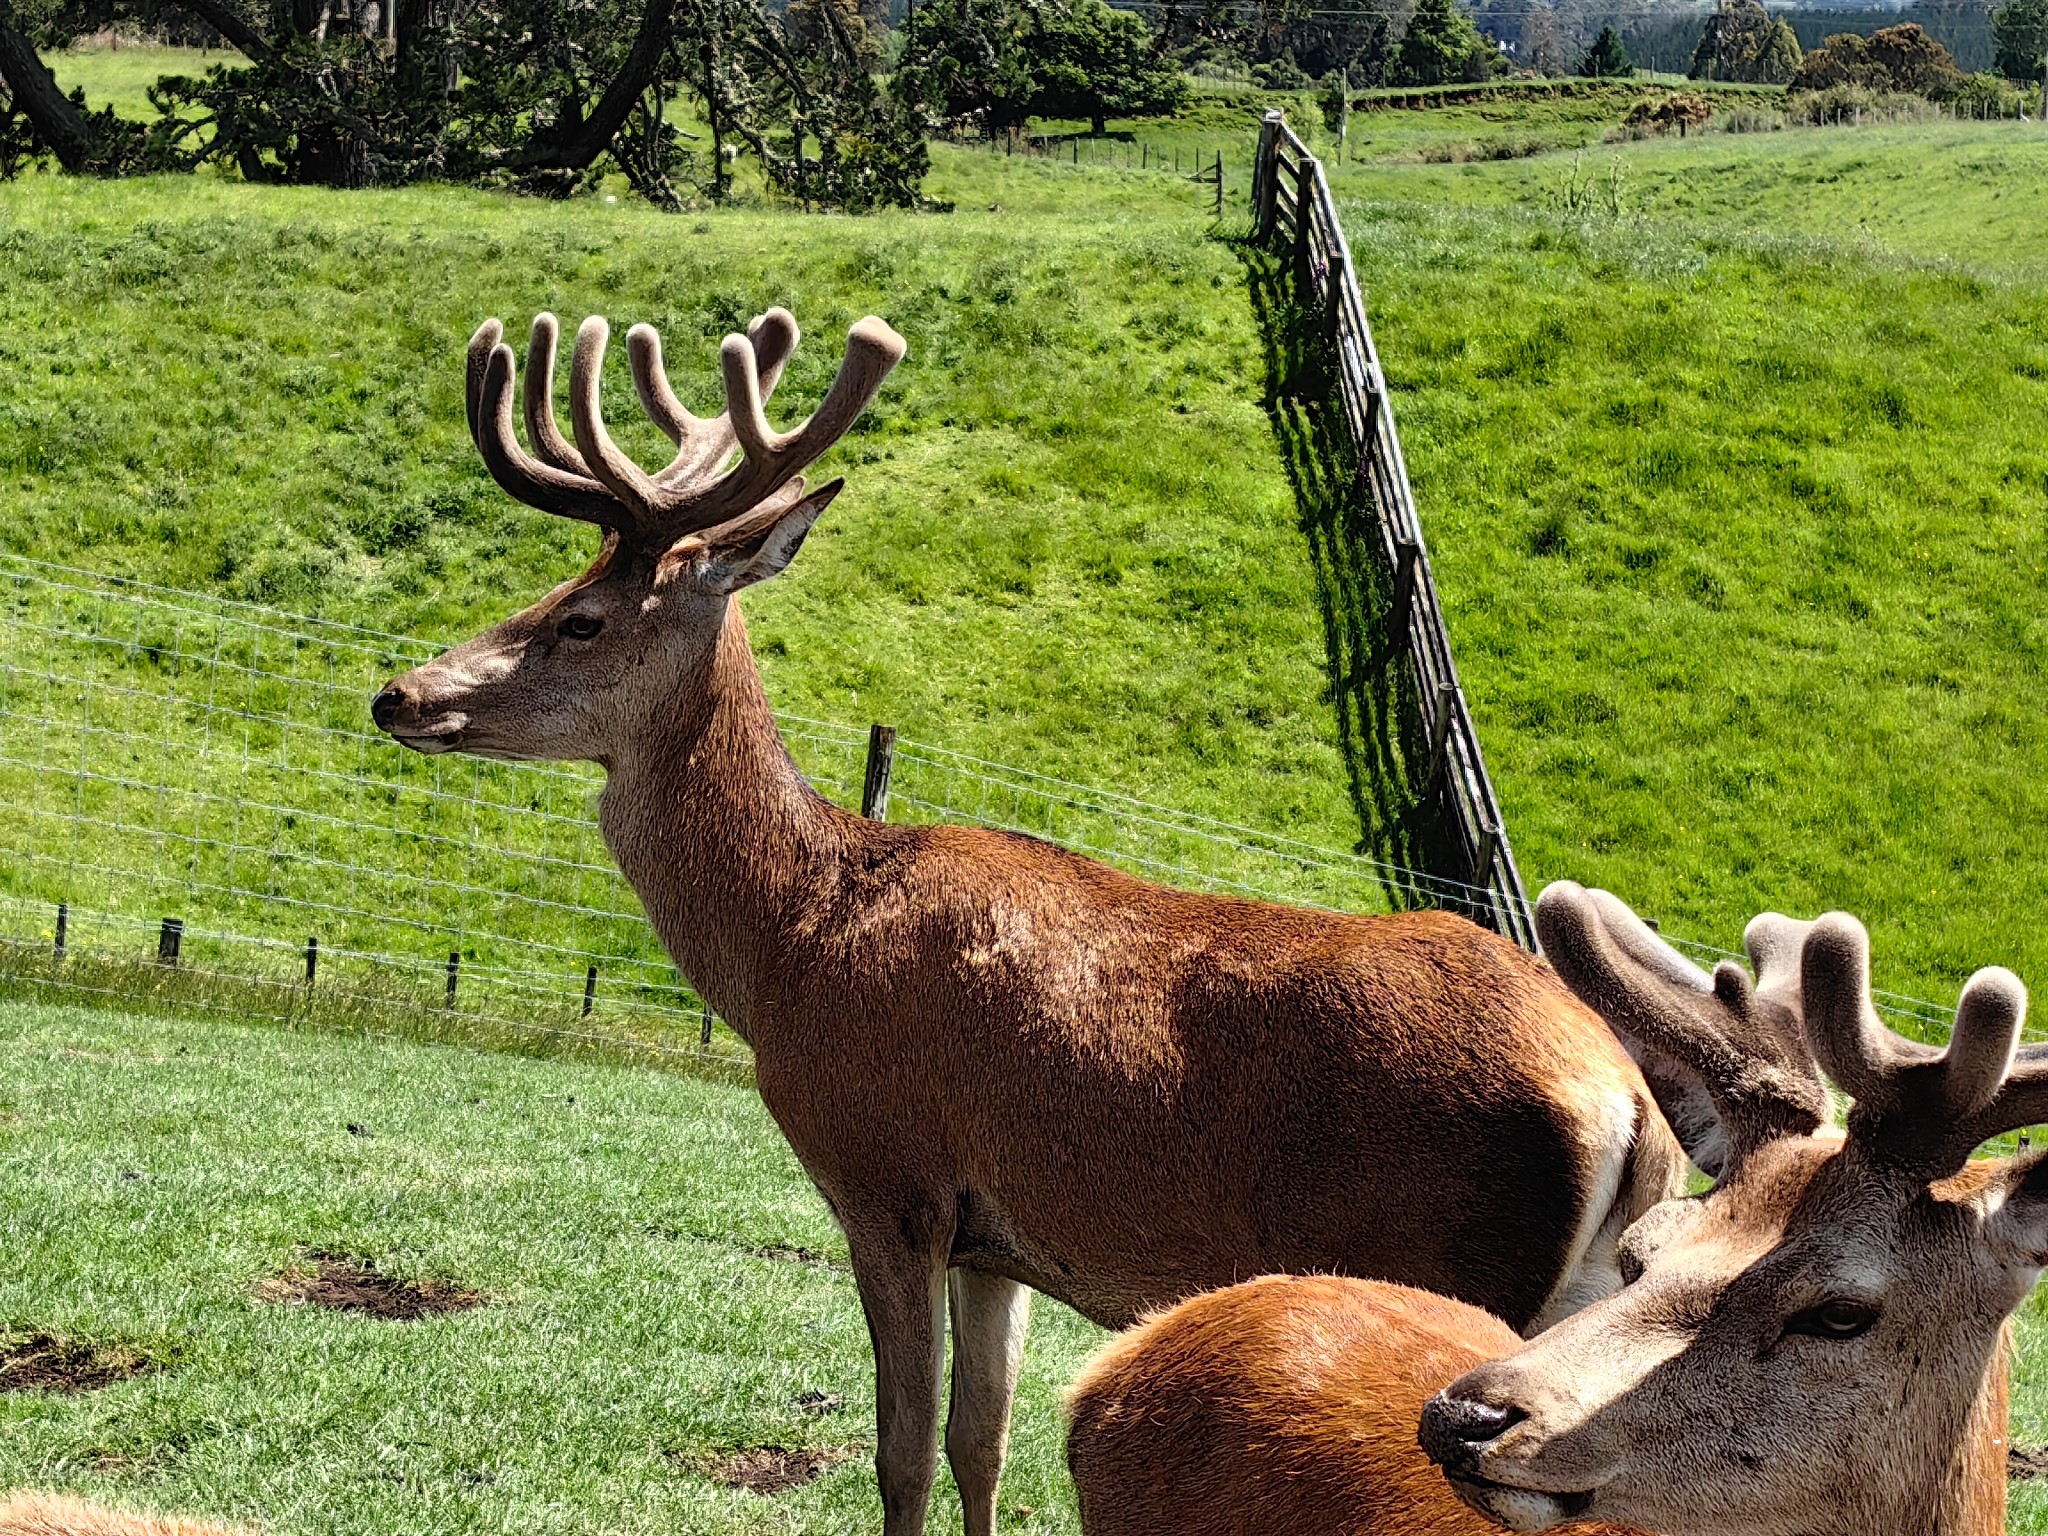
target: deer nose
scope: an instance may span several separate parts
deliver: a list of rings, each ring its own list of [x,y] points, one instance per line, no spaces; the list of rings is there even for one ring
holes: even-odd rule
[[[408,698],[400,687],[392,684],[380,692],[372,699],[370,708],[373,720],[379,729],[390,730],[398,711]]]
[[[1438,1465],[1453,1466],[1470,1459],[1473,1453],[1528,1417],[1527,1411],[1518,1407],[1504,1407],[1452,1395],[1447,1391],[1438,1393],[1425,1404],[1417,1437],[1423,1450]]]

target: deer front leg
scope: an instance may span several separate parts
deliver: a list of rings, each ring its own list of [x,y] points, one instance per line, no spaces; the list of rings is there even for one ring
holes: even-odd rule
[[[1013,1280],[964,1267],[949,1272],[953,1349],[950,1402],[945,1439],[947,1456],[963,1503],[965,1536],[993,1536],[999,1479],[1006,1453],[1013,1396],[1029,1319],[1030,1290]]]
[[[938,1410],[944,1347],[944,1246],[921,1253],[905,1246],[899,1233],[891,1240],[864,1242],[849,1228],[849,1248],[876,1361],[877,1442],[876,1466],[884,1510],[884,1536],[921,1536],[936,1470]]]

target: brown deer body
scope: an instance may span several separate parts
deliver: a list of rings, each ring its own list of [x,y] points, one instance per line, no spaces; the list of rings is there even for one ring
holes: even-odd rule
[[[2015,1050],[2026,994],[2009,972],[1982,970],[1966,986],[1946,1052],[1900,1040],[1870,1008],[1867,941],[1855,920],[1836,914],[1807,925],[1766,915],[1747,934],[1757,980],[1730,962],[1706,977],[1607,894],[1556,885],[1538,903],[1538,930],[1557,970],[1672,1081],[1688,1080],[1712,1106],[1726,1164],[1710,1194],[1660,1205],[1623,1237],[1624,1289],[1521,1345],[1471,1309],[1359,1282],[1258,1282],[1172,1311],[1104,1352],[1077,1388],[1071,1454],[1089,1536],[1255,1529],[1230,1523],[1247,1487],[1269,1499],[1267,1529],[1450,1533],[1567,1528],[1591,1519],[1686,1536],[1998,1536],[2005,1517],[2006,1322],[2048,1265],[2048,1175],[2040,1158],[1968,1161],[1981,1141],[2048,1116],[2048,1046]],[[1821,1066],[1855,1100],[1846,1135],[1822,1126],[1829,1102]],[[1505,1357],[1469,1368],[1422,1405],[1423,1387],[1480,1350]],[[1418,1479],[1413,1451],[1419,1439],[1448,1481]],[[1370,1512],[1362,1525],[1322,1523],[1329,1510]],[[1453,1496],[1486,1518],[1459,1520]]]
[[[947,1303],[955,1345],[946,1443],[972,1536],[990,1531],[1030,1286],[1111,1327],[1200,1290],[1278,1269],[1389,1275],[1471,1298],[1521,1327],[1553,1320],[1612,1288],[1619,1231],[1674,1188],[1684,1164],[1637,1070],[1600,1020],[1529,955],[1461,920],[1437,914],[1365,919],[1164,890],[1033,839],[977,829],[879,825],[843,812],[810,790],[781,745],[732,594],[785,566],[837,485],[807,497],[794,473],[852,420],[902,346],[877,320],[855,327],[846,367],[811,424],[781,439],[767,429],[760,399],[796,336],[778,310],[724,345],[730,421],[697,422],[672,401],[651,332],[635,329],[633,358],[642,400],[678,441],[677,463],[654,477],[616,456],[596,409],[602,321],[587,324],[577,346],[573,449],[559,436],[548,399],[553,321],[539,321],[526,384],[531,460],[511,435],[511,357],[489,325],[472,348],[472,424],[492,473],[524,500],[608,526],[598,564],[536,606],[394,683],[375,703],[378,723],[418,750],[595,759],[608,769],[600,825],[680,970],[753,1047],[761,1094],[846,1233],[877,1356],[878,1462],[888,1536],[920,1530],[932,1482]],[[715,474],[736,438],[747,455],[728,475]]]
[[[1522,1343],[1515,1332],[1489,1313],[1440,1295],[1383,1282],[1327,1276],[1270,1276],[1192,1298],[1122,1335],[1096,1354],[1070,1394],[1069,1458],[1086,1536],[1499,1536],[1499,1525],[1462,1504],[1416,1442],[1424,1402],[1455,1378]],[[1575,1526],[1572,1536],[1641,1536],[1618,1526]]]

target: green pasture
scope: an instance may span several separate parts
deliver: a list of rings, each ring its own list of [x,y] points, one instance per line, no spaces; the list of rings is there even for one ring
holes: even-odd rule
[[[872,1359],[841,1236],[752,1091],[629,1067],[547,1062],[453,1048],[0,1004],[0,1346],[37,1333],[142,1352],[164,1368],[91,1393],[0,1392],[0,1487],[61,1487],[117,1504],[244,1522],[280,1536],[460,1536],[464,1533],[840,1532],[876,1528]],[[1100,1334],[1063,1307],[1038,1303],[1002,1503],[1006,1531],[1076,1531],[1056,1396]],[[322,1251],[373,1260],[383,1272],[483,1291],[481,1307],[403,1323],[263,1300],[258,1288]],[[709,1474],[730,1454],[764,1446],[845,1454],[813,1483],[771,1496],[722,1486]],[[934,1528],[959,1530],[958,1502],[943,1474]]]

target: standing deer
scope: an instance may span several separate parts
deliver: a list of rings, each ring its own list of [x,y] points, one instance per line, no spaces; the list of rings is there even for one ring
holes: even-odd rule
[[[782,747],[733,596],[787,566],[841,481],[807,492],[799,473],[846,431],[905,348],[881,320],[861,320],[819,412],[787,435],[771,429],[762,406],[798,336],[779,308],[722,344],[726,413],[700,421],[670,391],[654,331],[635,326],[627,341],[640,402],[678,447],[673,463],[651,475],[614,447],[599,412],[605,322],[584,322],[571,366],[572,447],[553,421],[554,318],[536,318],[523,398],[531,455],[513,434],[514,359],[492,320],[469,347],[469,415],[477,447],[498,484],[528,504],[604,528],[597,562],[534,606],[392,683],[372,704],[377,724],[417,751],[596,760],[608,770],[599,813],[604,837],[682,973],[753,1048],[761,1095],[845,1232],[876,1356],[879,1475],[887,1536],[916,1536],[930,1501],[948,1305],[954,1355],[945,1443],[972,1536],[990,1532],[1032,1288],[1111,1328],[1192,1293],[1272,1270],[1383,1274],[1468,1298],[1522,1328],[1553,1321],[1616,1286],[1620,1230],[1676,1188],[1684,1163],[1637,1070],[1605,1025],[1530,955],[1460,919],[1437,913],[1356,917],[1162,889],[1034,839],[978,828],[878,824],[844,812],[813,792]]]
[[[2026,992],[2008,971],[1987,968],[1966,984],[1946,1052],[1900,1039],[1870,1005],[1867,935],[1840,913],[1806,925],[1768,914],[1747,932],[1756,982],[1731,962],[1705,976],[1607,894],[1560,884],[1539,900],[1538,932],[1557,969],[1592,1006],[1711,1104],[1726,1165],[1711,1194],[1661,1205],[1629,1230],[1620,1246],[1628,1287],[1526,1343],[1477,1309],[1395,1286],[1343,1280],[1266,1279],[1186,1303],[1104,1350],[1075,1389],[1070,1453],[1089,1536],[1308,1530],[1354,1536],[1479,1536],[1499,1529],[1627,1533],[1616,1521],[1684,1536],[1998,1536],[2005,1516],[2006,1323],[2048,1265],[2048,1176],[2041,1157],[1970,1161],[1985,1139],[2048,1117],[2048,1046],[2017,1050]],[[1854,1100],[1846,1133],[1822,1128],[1829,1104],[1822,1070]]]

